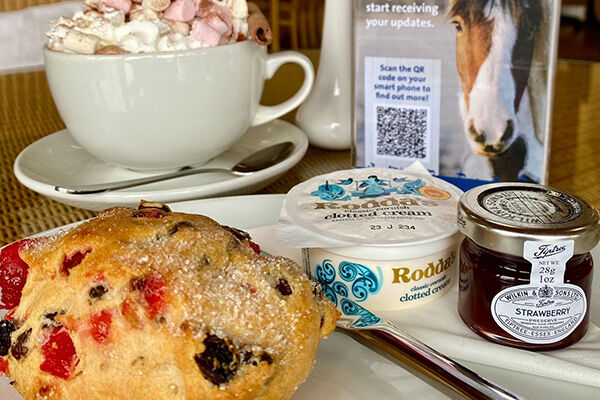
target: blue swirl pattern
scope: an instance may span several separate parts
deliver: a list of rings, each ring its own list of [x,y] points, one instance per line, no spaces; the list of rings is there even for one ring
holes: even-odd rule
[[[330,260],[326,259],[321,264],[317,264],[315,270],[315,277],[318,283],[322,286],[324,295],[338,307],[338,295],[340,299],[339,307],[344,314],[348,316],[358,316],[358,319],[354,321],[353,326],[358,327],[366,327],[371,326],[380,322],[380,318],[376,316],[349,298],[350,291],[344,283],[336,279],[336,272],[335,268]],[[361,302],[367,299],[369,295],[378,293],[382,285],[382,273],[378,266],[379,278],[375,273],[365,266],[360,264],[344,261],[339,264],[338,269],[340,277],[343,281],[351,283],[351,291],[357,302]]]
[[[359,302],[365,301],[370,294],[377,294],[381,288],[381,285],[377,276],[368,268],[361,264],[344,261],[339,264],[339,274],[342,279],[347,282],[352,282],[352,292],[353,294]],[[358,280],[356,276],[360,276]],[[381,270],[380,273],[381,278]]]
[[[373,326],[381,321],[381,319],[359,305],[352,301],[345,298],[341,300],[341,308],[344,315],[355,316],[360,317],[352,323],[352,326],[357,328]]]

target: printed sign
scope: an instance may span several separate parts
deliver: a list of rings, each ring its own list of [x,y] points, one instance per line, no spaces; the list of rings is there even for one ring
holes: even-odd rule
[[[356,167],[403,168],[418,160],[432,173],[440,176],[464,189],[488,181],[523,181],[545,183],[548,160],[551,97],[556,57],[555,45],[560,3],[550,0],[354,0],[355,14],[355,80],[354,146]]]

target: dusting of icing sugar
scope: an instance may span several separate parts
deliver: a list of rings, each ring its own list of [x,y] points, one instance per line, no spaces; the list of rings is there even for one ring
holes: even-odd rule
[[[279,364],[293,367],[297,352],[315,352],[313,337],[320,337],[318,328],[323,308],[313,297],[313,285],[295,263],[282,258],[257,256],[246,241],[240,241],[211,221],[202,217],[171,213],[161,218],[129,218],[132,210],[115,209],[90,222],[52,236],[27,247],[28,258],[44,268],[33,267],[36,283],[30,289],[40,294],[30,296],[23,309],[40,322],[41,308],[59,305],[65,309],[65,315],[58,320],[65,322],[70,318],[86,318],[87,314],[74,314],[79,312],[94,313],[106,308],[115,310],[115,326],[129,326],[130,322],[121,312],[119,306],[128,299],[138,303],[141,308],[143,300],[140,289],[131,290],[131,281],[158,274],[165,280],[167,306],[164,314],[150,321],[139,308],[143,332],[161,331],[168,336],[193,338],[198,351],[203,351],[202,342],[208,333],[228,340],[241,351],[265,352]],[[42,295],[70,278],[59,276],[55,282],[46,278],[59,266],[52,264],[74,249],[80,249],[84,244],[94,250],[73,271],[72,276],[89,277],[89,281],[69,281],[70,289],[54,299]],[[102,283],[110,290],[102,297],[102,301],[90,301],[89,292],[92,285]],[[285,296],[277,288],[277,282],[284,278],[293,292]],[[104,355],[117,360],[120,354],[108,352]],[[91,282],[102,271],[102,280]]]

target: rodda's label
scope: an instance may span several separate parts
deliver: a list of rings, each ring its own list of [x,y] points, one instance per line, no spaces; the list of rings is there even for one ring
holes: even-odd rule
[[[448,292],[455,280],[457,268],[457,250],[455,245],[439,252],[423,257],[406,260],[389,261],[361,259],[343,256],[335,253],[329,249],[306,249],[304,260],[310,276],[320,284],[325,295],[348,315],[355,311],[360,315],[368,310],[378,311],[397,310],[411,308],[430,302]]]
[[[392,244],[417,242],[450,236],[456,232],[456,216],[457,200],[462,193],[457,188],[441,180],[428,175],[426,170],[422,173],[379,168],[340,171],[314,178],[293,188],[286,198],[286,209],[289,216],[298,224],[311,231],[346,242],[360,244]]]
[[[571,334],[583,320],[587,309],[587,301],[584,291],[578,286],[563,282],[567,261],[573,256],[574,248],[574,241],[547,242],[527,241],[524,246],[524,258],[531,262],[532,266],[530,278],[530,284],[511,287],[499,292],[492,301],[491,311],[495,321],[502,329],[514,337],[527,343],[540,344],[549,344],[558,342]]]

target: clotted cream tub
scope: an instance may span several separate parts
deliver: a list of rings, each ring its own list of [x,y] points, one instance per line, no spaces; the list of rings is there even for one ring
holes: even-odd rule
[[[447,293],[453,286],[457,278],[458,245],[461,238],[456,226],[457,202],[462,192],[452,185],[428,174],[426,170],[415,168],[404,170],[370,168],[341,171],[313,178],[294,187],[286,196],[277,233],[278,239],[287,245],[293,242],[298,247],[303,247],[304,263],[309,275],[320,284],[325,295],[348,315],[366,315],[370,312],[397,310],[415,307],[435,300]]]

